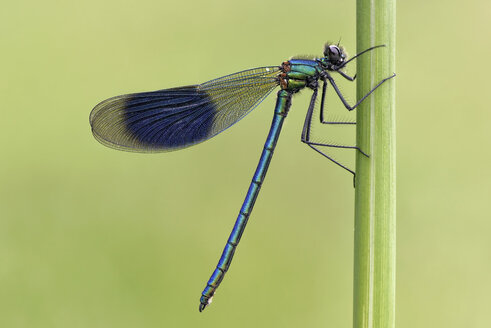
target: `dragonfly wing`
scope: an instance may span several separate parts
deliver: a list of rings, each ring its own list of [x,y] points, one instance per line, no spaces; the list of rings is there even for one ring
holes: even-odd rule
[[[202,142],[216,135],[229,127],[241,119],[261,102],[277,85],[278,67],[264,67],[244,71],[226,76],[197,85],[140,93],[119,96],[108,99],[98,104],[92,111],[90,117],[90,122],[94,136],[101,143],[112,148],[129,151],[142,152],[157,152],[177,150]]]

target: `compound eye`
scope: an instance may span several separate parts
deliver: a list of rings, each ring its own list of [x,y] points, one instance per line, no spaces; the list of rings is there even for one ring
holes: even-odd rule
[[[340,52],[340,50],[338,46],[334,45],[330,45],[329,47],[329,51],[332,53],[339,54]]]
[[[339,48],[337,46],[333,45],[332,45],[330,46],[329,47],[329,58],[331,61],[335,61],[339,60],[341,56],[341,52]]]

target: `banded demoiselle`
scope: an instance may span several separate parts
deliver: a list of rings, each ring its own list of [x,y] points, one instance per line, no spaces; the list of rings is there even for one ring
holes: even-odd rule
[[[243,71],[212,80],[201,84],[141,93],[122,95],[107,99],[95,106],[90,115],[90,122],[94,137],[101,143],[109,147],[121,150],[137,152],[163,152],[181,149],[200,143],[218,134],[237,122],[263,101],[275,88],[279,87],[273,119],[259,162],[236,221],[217,266],[201,295],[199,309],[200,313],[210,302],[230,266],[234,253],[243,233],[269,166],[284,120],[288,113],[293,95],[305,88],[313,90],[302,131],[301,141],[338,165],[354,174],[352,170],[338,162],[320,150],[318,146],[336,147],[335,145],[312,142],[310,138],[311,123],[320,80],[322,80],[322,95],[320,109],[320,122],[324,124],[354,124],[350,122],[330,122],[324,120],[324,103],[327,85],[331,85],[346,108],[350,111],[354,109],[377,88],[396,74],[383,79],[354,105],[350,106],[341,93],[331,74],[336,73],[350,81],[354,81],[356,76],[350,77],[343,70],[348,63],[360,55],[384,45],[372,47],[359,53],[348,60],[344,49],[338,45],[326,44],[324,48],[323,57],[310,59],[294,58],[284,61],[281,65],[256,68]],[[359,149],[353,145],[344,147]]]

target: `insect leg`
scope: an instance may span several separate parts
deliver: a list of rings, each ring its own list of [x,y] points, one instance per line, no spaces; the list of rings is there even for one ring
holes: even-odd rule
[[[324,111],[325,105],[325,98],[327,91],[327,82],[325,77],[323,77],[323,89],[321,101],[320,116],[320,122],[323,124],[338,124],[353,125],[357,123],[355,122],[333,121],[324,121],[324,117],[325,109]]]
[[[350,81],[354,81],[356,78],[356,74],[352,77],[343,72],[339,70],[340,71],[337,71],[341,76]]]
[[[325,146],[341,148],[353,148],[348,146],[340,146],[324,144],[316,143],[310,141],[310,134],[313,112],[314,108],[318,90],[319,89],[315,88],[312,96],[306,116],[303,128],[301,137],[301,141],[306,144],[314,150],[331,161],[354,175],[355,173],[350,169],[329,156],[317,148],[316,146]],[[326,85],[325,81],[323,85]],[[323,86],[323,90],[325,89]]]
[[[323,79],[323,88],[321,104],[320,113],[320,122],[323,124],[331,124],[335,125],[339,124],[346,125],[354,125],[357,123],[355,122],[332,121],[324,121],[325,105],[325,101],[324,101],[327,90],[327,82],[325,76]],[[355,149],[359,151],[365,156],[368,157],[370,156],[367,154],[358,147],[356,146],[351,146],[339,145],[320,143],[311,142],[309,138],[308,142],[309,140],[310,145],[323,146],[336,148]]]
[[[325,78],[327,78],[335,90],[338,96],[343,103],[346,108],[350,111],[357,107],[360,103],[364,100],[372,93],[381,85],[388,80],[396,76],[395,72],[393,75],[383,79],[373,88],[356,103],[355,105],[351,106],[349,105],[343,96],[341,92],[337,86],[332,76],[326,72],[325,74]]]

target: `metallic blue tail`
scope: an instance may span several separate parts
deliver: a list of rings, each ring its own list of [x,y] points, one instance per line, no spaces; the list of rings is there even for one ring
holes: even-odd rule
[[[291,101],[292,93],[285,90],[280,90],[277,95],[277,100],[272,124],[257,167],[241,209],[220,259],[205,288],[200,299],[199,312],[203,311],[211,302],[212,298],[224,277],[230,265],[237,246],[243,233],[266,174],[285,118],[291,105]]]

